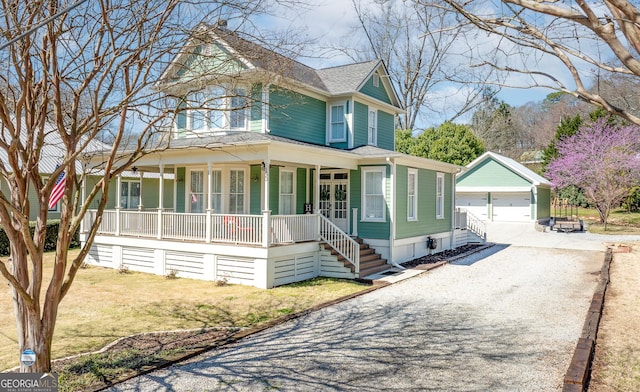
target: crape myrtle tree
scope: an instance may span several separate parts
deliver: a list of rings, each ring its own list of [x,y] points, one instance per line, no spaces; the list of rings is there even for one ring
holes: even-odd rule
[[[419,0],[422,4],[457,12],[461,17],[460,24],[475,26],[479,34],[477,43],[491,43],[496,48],[492,51],[469,52],[475,65],[500,71],[505,75],[499,85],[522,88],[542,87],[564,92],[587,102],[600,106],[632,123],[640,125],[640,118],[635,110],[620,99],[621,95],[617,89],[602,88],[600,81],[615,79],[619,76],[636,80],[640,77],[640,11],[637,1],[625,0],[561,1],[545,0]]]
[[[35,351],[38,360],[31,367],[21,366],[21,372],[48,372],[51,368],[51,347],[60,303],[69,292],[79,268],[88,252],[101,221],[110,182],[149,149],[149,142],[156,143],[158,130],[167,129],[176,106],[152,85],[187,40],[189,31],[205,17],[207,22],[223,19],[232,20],[238,25],[253,13],[265,9],[266,2],[261,0],[183,2],[176,0],[52,0],[44,1],[0,0],[0,183],[0,223],[10,241],[10,258],[0,260],[0,273],[9,285],[13,298],[18,340],[16,356],[26,348]],[[57,178],[64,172],[66,179],[60,206],[60,221],[54,261],[50,271],[45,271],[43,252],[49,211],[48,203]],[[68,250],[73,234],[77,232],[90,204],[97,209],[95,225],[86,229],[86,241],[76,256],[70,258]],[[44,171],[40,164],[53,149],[58,166],[52,171]],[[99,169],[96,184],[83,190],[81,184],[91,169]],[[109,132],[108,145],[96,142],[105,132]],[[29,219],[34,210],[37,217],[31,233]],[[119,153],[126,144],[128,152],[125,156]],[[88,156],[99,151],[99,156]]]
[[[552,159],[548,165],[546,172],[555,187],[562,188],[573,185],[583,190],[586,197],[599,213],[600,221],[606,229],[607,221],[611,210],[619,205],[629,194],[632,188],[640,183],[640,127],[633,125],[616,126],[608,122],[605,117],[580,128],[576,134],[556,141],[558,156]]]

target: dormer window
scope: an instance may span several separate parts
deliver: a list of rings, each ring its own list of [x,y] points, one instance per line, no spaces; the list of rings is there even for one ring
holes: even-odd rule
[[[372,82],[374,87],[379,87],[379,80],[380,78],[378,73],[376,73],[373,75],[373,79]]]
[[[186,129],[195,133],[200,133],[230,130],[246,130],[247,126],[249,102],[245,89],[241,88],[212,87],[206,89],[188,94],[186,98],[188,109],[186,111]]]

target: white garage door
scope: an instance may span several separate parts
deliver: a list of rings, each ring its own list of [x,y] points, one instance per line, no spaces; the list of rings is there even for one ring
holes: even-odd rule
[[[482,220],[487,220],[487,214],[488,210],[487,203],[487,193],[456,193],[456,207],[465,209],[478,218]]]
[[[531,218],[531,205],[530,192],[524,193],[492,193],[493,215],[493,221],[529,221]]]

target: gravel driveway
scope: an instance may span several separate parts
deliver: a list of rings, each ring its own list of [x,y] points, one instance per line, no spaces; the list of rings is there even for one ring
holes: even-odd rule
[[[181,364],[145,375],[116,386],[112,391],[197,391],[214,390],[247,391],[277,390],[286,391],[364,391],[385,390],[408,391],[472,391],[501,390],[544,391],[561,390],[563,377],[572,356],[602,266],[604,249],[600,239],[591,239],[589,250],[582,250],[512,244],[495,246],[457,262],[283,324]],[[538,233],[551,244],[556,233]]]

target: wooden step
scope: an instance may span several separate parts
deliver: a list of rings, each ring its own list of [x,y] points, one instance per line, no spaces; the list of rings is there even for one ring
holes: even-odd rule
[[[374,267],[363,269],[361,268],[359,276],[362,278],[390,269],[393,266],[386,264],[382,264],[384,265],[379,265]]]

